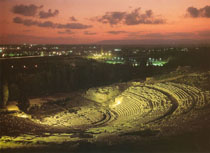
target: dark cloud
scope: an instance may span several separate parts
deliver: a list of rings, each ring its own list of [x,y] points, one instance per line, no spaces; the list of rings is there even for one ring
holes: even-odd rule
[[[35,26],[49,28],[65,29],[85,29],[90,28],[93,26],[91,25],[86,25],[79,23],[74,23],[60,24],[49,21],[42,22],[38,21],[36,21],[29,19],[23,19],[19,17],[15,17],[13,20],[14,23],[21,24],[27,26]]]
[[[84,34],[87,35],[96,35],[97,33],[86,31],[84,31]]]
[[[208,5],[204,7],[199,9],[194,7],[191,7],[187,8],[187,14],[192,17],[195,18],[199,17],[203,17],[210,18],[210,5],[209,7]]]
[[[130,13],[126,15],[125,20],[125,24],[127,25],[131,25],[146,24],[162,24],[166,22],[163,19],[159,18],[155,18],[153,15],[153,14],[152,10],[148,10],[144,12],[146,13],[140,13],[140,8],[138,8],[134,10]]]
[[[140,10],[142,9],[138,8],[136,9],[135,9],[129,13],[130,12],[108,12],[104,15],[101,17],[96,17],[96,19],[97,21],[105,24],[107,23],[111,25],[114,25],[122,23],[128,25],[148,24],[161,24],[165,23],[165,20],[161,18],[158,18],[154,16],[152,10],[148,10],[143,13],[140,12]]]
[[[68,23],[66,24],[58,24],[57,23],[56,28],[63,29],[85,29],[93,27],[90,25],[86,25],[79,23]]]
[[[73,34],[75,33],[70,30],[68,29],[64,31],[58,31],[59,34]]]
[[[40,27],[52,28],[56,28],[57,25],[54,23],[50,21],[47,21],[43,22],[37,22],[37,24],[36,25]]]
[[[39,12],[39,17],[42,18],[48,18],[57,16],[59,13],[58,9],[57,11],[56,9],[53,13],[51,9],[49,9],[48,12],[42,11]]]
[[[33,4],[29,5],[25,5],[21,4],[22,5],[15,5],[12,9],[12,11],[13,13],[25,16],[31,16],[33,17],[37,15],[38,13],[39,18],[48,18],[56,16],[59,14],[59,10],[54,10],[53,12],[50,8],[48,11],[40,11],[41,8],[43,8],[43,6],[38,6]]]
[[[193,7],[189,7],[187,10],[187,11],[191,17],[198,17],[199,15],[199,10],[198,9]]]
[[[116,34],[114,35],[118,34],[127,33],[126,31],[108,31],[107,33],[112,34]]]
[[[23,19],[19,17],[15,17],[13,20],[13,22],[18,24],[22,24],[26,26],[31,26],[40,24],[36,21],[34,21],[30,19],[27,19],[23,20]]]
[[[38,12],[39,9],[43,7],[44,6],[37,6],[33,4],[29,5],[24,5],[20,4],[22,5],[15,5],[12,10],[13,13],[25,16],[35,16]]]
[[[106,14],[96,20],[99,22],[104,23],[109,23],[110,25],[114,25],[120,23],[124,18],[126,14],[126,12],[107,12]]]
[[[74,21],[74,22],[78,20],[73,16],[69,18],[71,20],[69,21]]]

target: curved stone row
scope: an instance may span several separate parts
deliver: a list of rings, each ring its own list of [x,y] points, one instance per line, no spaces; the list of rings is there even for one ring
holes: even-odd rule
[[[206,99],[205,94],[202,90],[197,88],[198,87],[193,87],[185,84],[171,83],[171,82],[167,84],[169,84],[175,86],[179,88],[181,88],[187,92],[192,98],[195,103],[195,107],[197,108],[201,108],[205,106],[206,104],[207,106],[207,101],[204,99]]]
[[[206,95],[202,90],[197,88],[198,87],[194,87],[184,84],[175,83],[169,82],[165,82],[167,83],[158,83],[148,86],[152,86],[152,87],[163,91],[166,92],[176,99],[178,106],[176,110],[175,110],[173,114],[179,115],[180,114],[189,112],[191,109],[196,108],[201,108],[207,105],[206,96]]]
[[[108,110],[104,109],[104,110],[100,112],[103,114],[103,118],[100,119],[102,120],[96,120],[98,121],[94,120],[96,121],[91,123],[92,124],[95,126],[99,126],[104,125],[110,122],[115,119],[115,114],[112,112]]]
[[[118,114],[118,121],[134,119],[138,118],[141,123],[151,122],[171,115],[178,115],[189,112],[194,108],[201,108],[207,104],[206,100],[206,94],[200,89],[188,85],[176,83],[168,82],[160,83],[140,85],[131,86],[121,94],[115,99],[115,104],[110,105],[110,109],[114,111]],[[116,100],[120,98],[120,101]]]
[[[157,89],[161,90],[169,94],[176,99],[177,103],[178,103],[178,107],[173,114],[180,114],[188,112],[192,107],[193,103],[193,100],[191,96],[185,91],[181,88],[179,88],[171,84],[165,83],[157,83],[153,85],[148,85],[150,86]]]
[[[132,86],[126,90],[119,96],[116,98],[115,102],[116,104],[111,105],[110,108],[118,114],[118,121],[125,120],[136,119],[137,117],[139,121],[140,119],[140,122],[146,122],[154,120],[159,118],[165,114],[170,110],[171,105],[172,105],[170,100],[167,96],[160,92],[156,90],[143,86]],[[119,103],[117,99],[120,99],[120,103]]]
[[[102,109],[90,108],[83,107],[83,108],[75,113],[70,113],[66,111],[58,113],[53,116],[48,117],[44,118],[41,122],[41,124],[45,124],[53,126],[57,126],[68,127],[78,126],[87,125],[87,126],[95,124],[100,124],[104,122],[103,120],[107,121],[107,113]]]

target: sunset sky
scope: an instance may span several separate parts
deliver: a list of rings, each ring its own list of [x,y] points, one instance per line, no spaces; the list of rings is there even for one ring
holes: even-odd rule
[[[185,39],[210,40],[210,0],[0,0],[0,44],[11,43],[46,43],[50,44],[54,43],[61,44],[68,44],[93,43],[104,40],[130,40],[153,39]]]

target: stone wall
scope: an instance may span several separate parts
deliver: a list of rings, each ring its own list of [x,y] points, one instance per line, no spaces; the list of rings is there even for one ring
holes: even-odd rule
[[[103,103],[118,95],[120,92],[120,91],[118,86],[108,86],[108,87],[92,88],[88,89],[85,94],[84,97],[90,100],[97,101],[95,102]]]

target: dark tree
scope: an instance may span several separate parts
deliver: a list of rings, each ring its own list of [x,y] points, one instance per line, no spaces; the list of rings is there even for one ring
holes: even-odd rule
[[[29,99],[28,99],[26,95],[22,94],[21,94],[18,100],[18,106],[21,111],[26,112],[27,112],[30,105]]]

